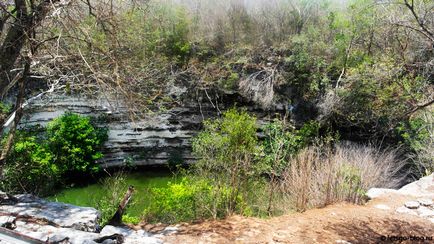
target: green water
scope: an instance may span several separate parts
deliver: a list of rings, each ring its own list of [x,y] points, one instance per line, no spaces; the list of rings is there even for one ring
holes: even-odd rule
[[[170,172],[160,172],[142,172],[132,173],[124,175],[125,182],[122,184],[123,192],[126,192],[127,187],[131,185],[135,187],[135,192],[127,210],[126,213],[131,216],[140,217],[143,210],[150,202],[149,194],[148,190],[151,188],[158,188],[167,187],[168,182],[174,182],[175,180]],[[103,181],[83,187],[78,187],[68,188],[63,190],[57,194],[48,198],[49,200],[54,201],[72,204],[74,205],[86,207],[93,207],[98,209],[98,204],[102,199],[110,197],[111,193],[108,187],[102,184]]]

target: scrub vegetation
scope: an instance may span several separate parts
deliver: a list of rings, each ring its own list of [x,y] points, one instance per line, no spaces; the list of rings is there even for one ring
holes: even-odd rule
[[[128,0],[52,1],[37,0],[33,1],[8,1],[0,3],[0,80],[1,190],[13,193],[24,192],[45,196],[78,183],[84,178],[99,178],[101,171],[98,161],[103,157],[102,149],[108,131],[90,118],[67,112],[44,128],[21,128],[18,123],[25,113],[27,102],[43,94],[55,91],[67,95],[94,96],[98,94],[119,99],[127,106],[131,119],[146,119],[146,114],[167,110],[180,104],[169,91],[178,84],[187,84],[188,89],[207,89],[226,94],[234,94],[268,115],[266,120],[258,121],[255,114],[233,103],[233,108],[218,112],[218,117],[203,121],[203,127],[192,141],[192,151],[198,160],[186,169],[177,169],[171,181],[158,186],[147,186],[147,191],[136,195],[130,207],[136,209],[124,216],[124,222],[137,223],[141,221],[173,223],[224,217],[235,214],[250,216],[270,216],[322,206],[341,201],[364,203],[366,191],[372,187],[396,187],[405,182],[434,172],[434,22],[433,1],[427,0],[254,0],[250,1],[226,0]],[[103,212],[103,222],[108,220],[125,192],[127,176],[117,176],[107,180],[100,202],[91,204]],[[285,112],[275,112],[277,107],[285,107]]]

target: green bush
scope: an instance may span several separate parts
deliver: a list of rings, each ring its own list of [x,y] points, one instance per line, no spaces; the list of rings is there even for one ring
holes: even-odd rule
[[[107,137],[107,129],[96,129],[90,122],[90,118],[71,113],[67,113],[49,123],[48,127],[46,131],[35,131],[27,130],[17,131],[14,144],[5,164],[1,186],[2,189],[9,192],[22,192],[33,193],[39,195],[46,195],[52,193],[56,189],[55,187],[70,180],[74,182],[76,174],[81,177],[85,177],[99,170],[99,166],[95,161],[103,156],[98,150]]]
[[[413,151],[418,151],[427,145],[422,144],[430,137],[430,134],[426,127],[426,122],[421,118],[414,118],[407,121],[399,123],[395,130],[397,134],[400,138],[403,144],[409,149]]]
[[[89,174],[98,172],[100,166],[95,162],[103,156],[99,149],[107,138],[107,131],[104,129],[98,129],[93,126],[90,121],[90,118],[81,116],[80,115],[69,112],[49,123],[47,130],[48,146],[53,154],[55,163],[62,173],[82,173]]]
[[[58,183],[60,176],[60,171],[54,163],[54,155],[47,149],[46,145],[41,144],[35,136],[30,136],[23,132],[18,132],[16,136],[16,142],[12,148],[3,170],[3,178],[1,182],[1,186],[2,190],[13,193],[22,192],[34,193],[40,195],[44,195],[50,193],[53,187]]]
[[[135,216],[131,216],[127,214],[124,214],[122,217],[122,221],[123,223],[136,225],[140,223],[140,217]]]
[[[263,130],[265,137],[262,143],[263,153],[263,157],[266,167],[265,171],[269,177],[269,189],[267,212],[271,215],[274,211],[273,207],[276,199],[275,195],[279,194],[278,190],[278,186],[281,182],[282,173],[290,164],[291,158],[297,155],[301,150],[310,145],[323,143],[327,144],[331,141],[336,140],[336,136],[331,135],[327,132],[325,136],[320,136],[320,124],[314,120],[306,123],[298,130],[293,128],[287,124],[285,120],[276,119],[272,122],[267,124],[263,127]]]
[[[263,129],[265,137],[262,143],[264,156],[267,166],[274,165],[280,169],[272,169],[279,171],[284,168],[287,161],[290,157],[298,153],[299,151],[320,138],[319,132],[320,128],[320,124],[315,121],[310,121],[306,123],[298,130],[291,127],[284,121],[276,118],[274,121],[265,125]]]
[[[152,200],[150,206],[144,210],[143,214],[144,214],[146,220],[153,222],[154,221],[159,221],[169,223],[192,220],[196,218],[195,213],[196,207],[195,196],[198,190],[199,184],[192,186],[185,177],[180,183],[169,183],[167,188],[152,188],[150,192],[152,196]]]
[[[235,109],[231,109],[223,113],[223,118],[210,121],[206,121],[204,130],[193,140],[193,152],[199,159],[195,164],[193,169],[196,174],[210,180],[211,184],[219,189],[228,188],[229,196],[225,201],[227,212],[226,214],[231,214],[239,209],[237,205],[239,196],[245,198],[248,191],[249,183],[255,180],[264,170],[264,166],[263,162],[259,157],[261,148],[258,144],[256,119],[244,111],[238,111]]]
[[[355,166],[348,164],[342,164],[337,170],[336,178],[339,179],[340,183],[335,189],[336,193],[335,194],[344,196],[345,200],[351,202],[357,203],[365,194],[367,192],[363,189],[362,174],[361,169]]]
[[[434,135],[433,131],[434,125],[433,119],[434,115],[433,111],[428,111],[406,121],[400,122],[395,129],[395,133],[400,142],[404,150],[408,151],[412,157],[414,170],[411,171],[421,174],[419,176],[431,174],[434,170]]]
[[[365,139],[375,139],[382,140],[392,135],[391,130],[401,122],[406,124],[415,122],[409,122],[406,113],[414,109],[414,104],[423,103],[425,94],[419,91],[427,90],[430,85],[428,80],[416,75],[398,73],[397,61],[389,58],[376,59],[374,64],[367,62],[362,63],[356,67],[348,69],[347,87],[339,92],[340,104],[335,110],[334,114],[330,117],[335,125],[342,130],[351,130],[352,140],[355,136],[359,136]]]
[[[187,175],[178,182],[172,183],[168,183],[168,188],[154,188],[150,189],[151,198],[150,205],[144,209],[143,214],[146,221],[155,222],[173,223],[206,219],[211,218],[221,218],[227,216],[228,199],[230,199],[232,192],[231,188],[227,186],[219,187],[212,182],[199,176]],[[236,211],[246,215],[250,215],[252,211],[240,193],[235,198],[237,205]]]
[[[9,113],[11,109],[11,105],[3,103],[4,102],[0,102],[0,114],[4,113],[3,114]]]

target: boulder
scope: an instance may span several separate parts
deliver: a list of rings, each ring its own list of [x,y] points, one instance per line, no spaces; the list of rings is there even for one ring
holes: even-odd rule
[[[392,193],[396,194],[397,192],[397,191],[393,189],[379,188],[372,188],[367,191],[366,195],[369,199],[373,199],[378,198],[385,195]]]
[[[54,243],[58,242],[62,240],[68,240],[68,243],[76,244],[87,243],[97,243],[92,241],[100,236],[98,233],[88,232],[78,230],[69,228],[64,228],[56,227],[49,225],[43,225],[21,221],[17,221],[17,227],[14,231],[18,232],[22,234],[42,241],[46,241],[49,243]]]
[[[88,207],[80,207],[69,204],[54,202],[50,202],[32,195],[26,194],[23,194],[14,196],[17,201],[16,203],[0,205],[0,215],[5,216],[13,216],[19,219],[31,219],[43,221],[55,227],[68,228],[90,232],[95,232],[98,228],[98,221],[100,217],[100,213],[96,209]]]
[[[419,216],[426,218],[434,218],[434,210],[424,206],[422,206],[417,209],[417,211]]]
[[[417,212],[414,210],[408,208],[404,206],[400,206],[402,207],[398,207],[396,210],[396,212],[406,214],[417,215]]]
[[[32,238],[49,243],[94,244],[98,243],[113,244],[125,243],[128,244],[159,244],[163,242],[159,239],[168,232],[173,233],[174,228],[165,228],[168,230],[157,235],[153,235],[143,230],[135,230],[125,227],[105,226],[100,233],[96,233],[99,229],[98,222],[100,214],[96,209],[87,207],[80,207],[68,204],[47,201],[43,199],[27,194],[17,195],[12,196],[0,193],[0,225],[8,228],[14,233]],[[1,202],[2,196],[7,199]],[[1,244],[4,240],[0,239]]]
[[[434,197],[434,173],[430,175],[422,178],[405,186],[397,191],[401,194],[408,195],[420,197]]]
[[[370,199],[374,199],[383,196],[391,194],[398,194],[418,197],[426,200],[421,200],[426,204],[433,204],[431,198],[434,198],[434,173],[409,184],[408,184],[397,190],[393,189],[381,188],[372,188],[367,191],[366,196]]]

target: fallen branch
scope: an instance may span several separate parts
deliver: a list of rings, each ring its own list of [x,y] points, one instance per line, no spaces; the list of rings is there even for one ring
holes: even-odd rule
[[[130,185],[123,199],[120,203],[116,212],[113,217],[112,217],[108,223],[110,225],[118,225],[122,224],[122,217],[125,210],[134,192],[134,187]]]

